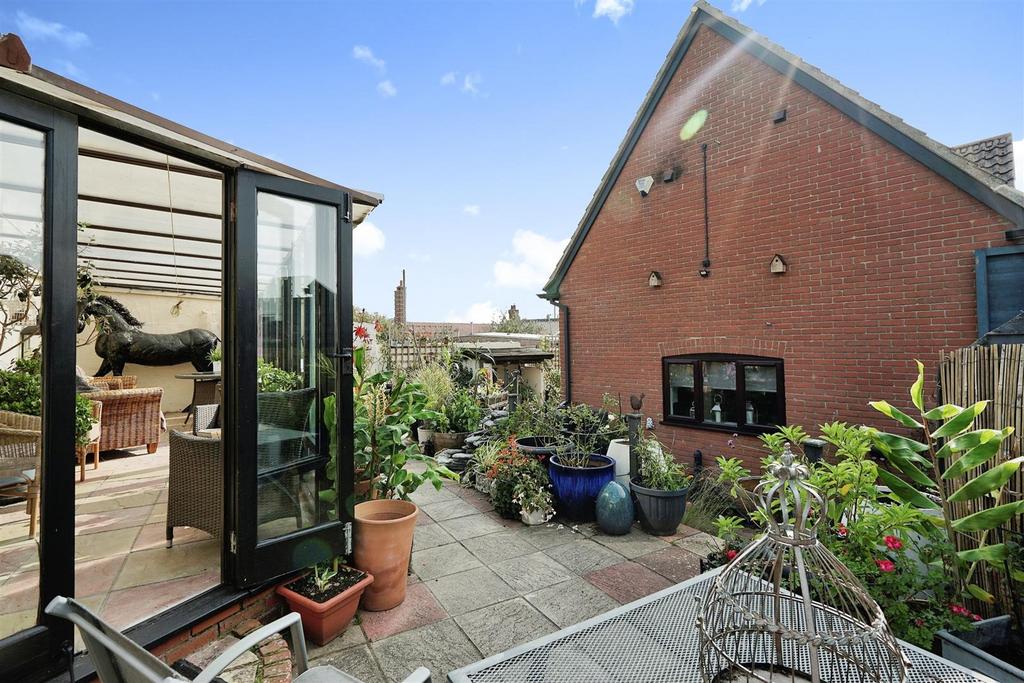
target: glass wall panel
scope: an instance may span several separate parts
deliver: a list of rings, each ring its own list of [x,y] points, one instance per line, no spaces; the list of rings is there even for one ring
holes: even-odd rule
[[[41,504],[40,477],[42,393],[39,356],[43,341],[39,333],[40,296],[44,278],[42,273],[46,136],[42,132],[0,120],[0,637],[5,637],[35,624],[39,597],[38,514]]]
[[[262,541],[329,521],[334,484],[328,478],[329,438],[324,420],[324,401],[334,390],[333,362],[320,356],[321,348],[333,348],[338,282],[336,247],[337,208],[260,191],[257,196],[257,313],[258,317],[257,418],[257,509],[258,539]]]

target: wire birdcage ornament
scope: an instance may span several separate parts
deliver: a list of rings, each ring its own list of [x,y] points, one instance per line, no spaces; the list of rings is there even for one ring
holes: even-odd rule
[[[809,681],[816,683],[905,683],[909,665],[881,610],[849,570],[817,538],[818,527],[827,515],[824,496],[806,481],[810,475],[807,465],[798,460],[787,443],[779,460],[767,468],[769,475],[753,490],[767,521],[767,531],[732,560],[711,584],[696,623],[699,636],[699,661],[702,679],[707,683],[767,683]]]

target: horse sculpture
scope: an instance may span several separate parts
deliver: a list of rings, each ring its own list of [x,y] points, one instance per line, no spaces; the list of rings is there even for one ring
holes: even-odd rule
[[[141,330],[142,322],[135,318],[122,303],[109,296],[102,295],[81,304],[78,327],[79,333],[83,332],[90,317],[96,320],[99,332],[95,345],[95,352],[103,361],[94,376],[100,377],[112,372],[114,376],[121,376],[126,362],[149,366],[166,366],[190,362],[199,373],[212,371],[212,363],[208,356],[220,341],[217,335],[208,330],[195,328],[168,334],[152,334]]]

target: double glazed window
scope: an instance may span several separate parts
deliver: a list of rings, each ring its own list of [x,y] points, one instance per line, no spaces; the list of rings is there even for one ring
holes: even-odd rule
[[[729,356],[714,354],[665,357],[663,361],[663,394],[664,418],[666,423],[754,433],[770,431],[777,425],[785,424],[783,365],[781,360],[749,356]]]

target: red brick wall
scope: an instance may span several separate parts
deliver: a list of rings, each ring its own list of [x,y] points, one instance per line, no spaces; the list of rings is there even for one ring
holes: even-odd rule
[[[561,285],[562,301],[570,307],[574,400],[598,405],[603,394],[646,394],[644,413],[662,419],[661,357],[678,353],[731,352],[784,358],[788,422],[810,428],[829,420],[880,423],[866,403],[877,398],[904,404],[917,357],[929,365],[930,395],[940,350],[967,345],[975,339],[976,319],[973,249],[1003,245],[1008,222],[930,170],[709,29],[702,26]],[[658,425],[656,433],[685,459],[698,447],[709,458],[727,452],[730,434]],[[700,279],[704,235],[701,154],[702,143],[708,141],[711,277]],[[710,114],[704,127],[693,139],[683,143],[678,133],[689,116],[701,108]],[[733,452],[755,465],[761,453],[754,437],[740,437]],[[784,255],[790,271],[782,276],[769,274],[769,263],[775,252]],[[641,199],[633,182],[646,174],[656,178],[651,194]],[[661,183],[661,171],[681,165],[683,175],[669,184]],[[646,280],[653,269],[663,274],[664,286],[651,290]],[[787,121],[773,125],[771,113],[786,108]]]

